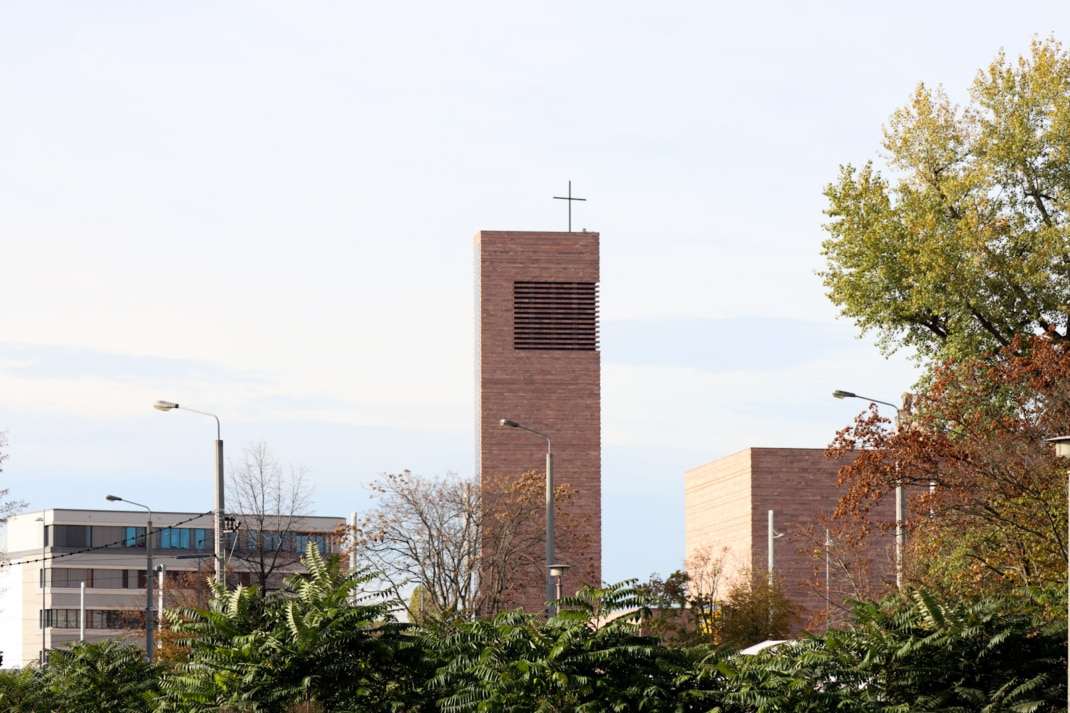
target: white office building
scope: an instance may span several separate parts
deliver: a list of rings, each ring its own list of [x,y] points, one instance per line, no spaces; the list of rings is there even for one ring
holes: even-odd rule
[[[40,661],[42,651],[83,639],[90,642],[123,637],[144,647],[147,564],[146,534],[148,513],[142,510],[93,510],[53,509],[10,516],[7,526],[7,576],[0,580],[0,616],[4,623],[4,665],[8,667]],[[286,521],[285,529],[271,529],[272,519],[264,519],[267,527],[246,523],[240,515],[234,517],[242,526],[226,534],[228,583],[256,584],[259,547],[269,554],[279,553],[278,568],[269,580],[268,587],[278,587],[286,576],[302,570],[295,556],[313,542],[324,555],[339,552],[338,528],[346,523],[341,517],[305,517]],[[155,575],[154,609],[160,609],[159,584],[162,580],[166,602],[169,581],[205,583],[214,574],[212,513],[152,512],[152,539]]]

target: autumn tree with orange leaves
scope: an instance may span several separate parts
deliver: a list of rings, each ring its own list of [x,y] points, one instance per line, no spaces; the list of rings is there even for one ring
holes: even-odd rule
[[[926,393],[916,397],[912,414],[897,431],[872,409],[860,415],[853,425],[839,432],[829,450],[831,456],[857,451],[855,462],[841,469],[841,482],[847,489],[835,516],[843,521],[863,522],[876,504],[892,496],[899,480],[908,491],[907,579],[913,584],[959,596],[1025,587],[1059,589],[1065,585],[1067,555],[1067,463],[1056,457],[1047,439],[1070,432],[1070,350],[1063,340],[1048,335],[1017,339],[997,353],[936,367]]]

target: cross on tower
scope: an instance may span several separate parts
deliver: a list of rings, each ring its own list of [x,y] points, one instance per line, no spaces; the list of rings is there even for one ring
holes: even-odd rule
[[[568,232],[572,232],[571,227],[571,209],[573,201],[584,201],[588,200],[584,198],[574,198],[571,194],[571,180],[568,181],[568,196],[564,197],[554,196],[553,199],[568,200]]]

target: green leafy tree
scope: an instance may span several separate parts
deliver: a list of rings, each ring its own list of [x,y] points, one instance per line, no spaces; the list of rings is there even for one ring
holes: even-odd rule
[[[971,102],[965,109],[952,104],[943,90],[919,85],[909,104],[895,112],[885,130],[883,147],[894,178],[888,180],[869,162],[864,167],[842,166],[838,179],[826,188],[829,237],[822,244],[827,267],[820,273],[832,301],[864,331],[876,331],[883,351],[909,346],[922,361],[964,357],[1010,345],[1016,336],[1048,331],[1057,339],[1066,339],[1070,298],[1070,56],[1055,39],[1033,41],[1031,55],[1012,63],[1001,53],[987,70],[979,72],[970,90]]]
[[[742,648],[767,640],[788,638],[797,628],[799,621],[798,608],[785,594],[781,578],[757,571],[745,570],[732,584],[723,603],[724,611],[721,627],[721,643],[728,648]]]
[[[0,710],[12,713],[50,713],[55,710],[52,697],[46,686],[43,671],[38,667],[33,665],[17,670],[0,670]]]
[[[288,713],[293,710],[321,711],[393,711],[411,704],[418,681],[419,651],[409,644],[402,625],[394,624],[390,612],[399,602],[359,593],[373,578],[366,569],[344,573],[336,556],[325,561],[314,546],[301,559],[309,574],[288,578],[289,591],[261,595],[253,588],[240,587],[226,592],[217,586],[211,609],[167,613],[176,631],[192,635],[179,641],[190,648],[190,657],[165,681],[166,710],[206,713],[219,710]]]
[[[450,623],[427,633],[425,644],[440,662],[440,670],[428,686],[444,713],[472,711],[570,711],[594,713],[604,711],[675,711],[710,710],[707,697],[682,693],[680,682],[691,683],[689,651],[661,647],[657,638],[640,633],[640,621],[647,612],[648,599],[631,581],[598,589],[586,587],[574,597],[561,599],[559,614],[547,621],[519,611],[503,613],[494,618]]]
[[[67,647],[54,648],[49,652],[48,665],[44,671],[44,683],[53,706],[52,710],[57,712],[106,711],[110,713],[142,713],[153,709],[159,692],[160,668],[146,661],[143,649],[131,644],[123,644],[115,640],[104,640],[98,643],[77,642]]]
[[[691,576],[685,571],[677,570],[664,579],[656,573],[638,588],[649,600],[650,614],[642,622],[643,633],[659,637],[667,645],[676,647],[697,645],[711,641],[702,624],[701,609],[691,605],[696,601],[690,585]]]
[[[893,596],[879,602],[856,603],[851,626],[817,638],[810,637],[755,656],[740,656],[703,662],[699,667],[708,670],[723,694],[722,713],[858,711],[881,713],[984,711],[989,713],[1033,711],[1039,713],[1065,710],[1066,683],[1065,632],[1061,623],[1048,618],[1028,593],[980,598],[974,601],[948,603],[925,591],[913,591],[909,597]]]

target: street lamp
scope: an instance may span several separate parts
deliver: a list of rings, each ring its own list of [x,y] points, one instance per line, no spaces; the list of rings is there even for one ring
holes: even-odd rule
[[[546,494],[545,498],[546,506],[546,585],[547,617],[552,616],[555,612],[555,608],[551,603],[554,599],[555,590],[554,579],[551,569],[555,560],[554,551],[554,505],[553,458],[550,437],[543,433],[508,419],[501,419],[500,425],[509,428],[518,428],[546,438],[547,444],[546,467]]]
[[[1062,458],[1070,458],[1070,435],[1047,439],[1047,442],[1054,444],[1056,456]],[[1068,677],[1070,677],[1070,600],[1068,600]],[[1068,484],[1068,521],[1067,523],[1068,533],[1070,533],[1070,484]],[[1070,592],[1070,559],[1068,559],[1068,592]],[[1068,688],[1068,710],[1070,710],[1070,688]]]
[[[772,584],[775,576],[775,540],[784,536],[784,533],[776,533],[774,526],[774,510],[771,509],[767,511],[767,537],[768,565],[768,576],[770,584]]]
[[[224,477],[223,442],[221,438],[221,428],[219,418],[214,414],[182,406],[182,410],[209,416],[215,419],[217,424],[217,438],[215,442],[215,502],[214,525],[214,548],[216,581],[221,585],[225,585],[225,554],[223,536],[224,498]],[[160,400],[154,403],[154,408],[161,411],[167,411],[180,408],[178,403]]]
[[[896,524],[895,537],[896,581],[897,589],[901,590],[903,585],[903,551],[905,547],[904,516],[905,507],[904,492],[901,479],[897,478],[895,494],[895,510]],[[832,392],[832,396],[837,399],[856,398],[891,407],[895,409],[896,413],[895,421],[896,431],[901,427],[901,408],[892,403],[860,395],[855,393],[838,389]]]
[[[154,633],[155,627],[153,603],[153,582],[154,578],[152,532],[152,511],[148,506],[113,495],[107,495],[106,499],[111,502],[124,502],[146,509],[148,513],[148,518],[146,534],[147,563],[146,574],[146,655],[149,662],[153,662],[155,653],[154,644]]]
[[[554,564],[550,566],[550,574],[555,579],[556,591],[556,595],[555,600],[560,600],[562,597],[562,580],[570,568],[570,565],[562,564]]]

